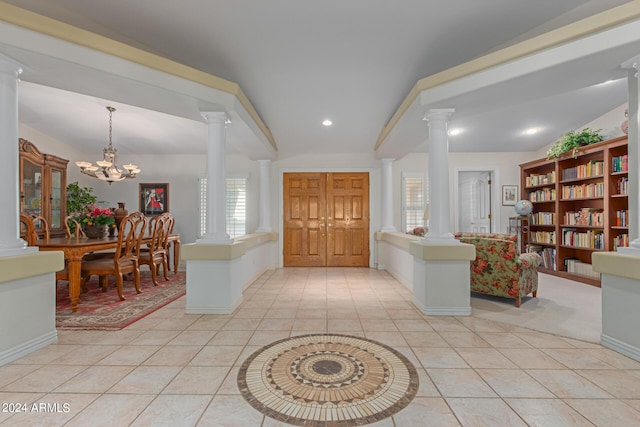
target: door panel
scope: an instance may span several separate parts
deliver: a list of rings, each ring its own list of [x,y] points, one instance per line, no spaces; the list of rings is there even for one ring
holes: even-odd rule
[[[287,173],[284,176],[284,245],[283,250],[285,266],[369,266],[369,173]]]
[[[326,239],[325,220],[326,216],[325,189],[325,174],[284,174],[284,232],[283,238],[284,242],[283,249],[285,266],[326,266]]]
[[[334,173],[328,174],[327,185],[327,210],[328,220],[327,243],[327,266],[369,266],[369,222],[368,213],[369,205],[368,196],[369,190],[368,173]]]

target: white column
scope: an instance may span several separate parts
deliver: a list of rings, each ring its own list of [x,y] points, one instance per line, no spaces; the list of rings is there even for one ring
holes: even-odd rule
[[[622,68],[628,69],[628,121],[629,125],[628,130],[628,162],[629,166],[628,175],[628,197],[629,229],[630,248],[619,248],[619,252],[626,253],[634,253],[640,255],[640,156],[639,152],[640,148],[639,136],[640,118],[639,106],[640,90],[640,86],[638,81],[640,69],[640,55],[623,63]]]
[[[394,206],[393,199],[393,163],[395,159],[387,158],[382,159],[382,211],[381,209],[382,216],[382,223],[381,232],[396,232],[394,224],[393,210]]]
[[[19,217],[20,213],[19,198],[19,159],[18,128],[18,87],[19,77],[22,72],[21,65],[9,58],[0,55],[0,150],[2,154],[0,158],[0,198],[0,216],[2,220],[0,224],[0,257],[17,255],[38,250],[35,248],[27,248],[26,242],[20,238]]]
[[[202,115],[208,124],[207,167],[207,192],[206,233],[195,243],[226,243],[231,241],[226,231],[226,186],[225,155],[226,127],[227,117],[225,113],[221,112],[203,112]]]
[[[259,209],[259,226],[256,232],[272,232],[270,216],[270,206],[271,168],[271,160],[258,160],[260,167],[260,186]]]
[[[423,239],[426,243],[451,244],[459,244],[450,230],[449,171],[447,120],[453,113],[455,109],[433,109],[428,111],[425,117],[429,128],[428,153],[429,199],[429,231]]]

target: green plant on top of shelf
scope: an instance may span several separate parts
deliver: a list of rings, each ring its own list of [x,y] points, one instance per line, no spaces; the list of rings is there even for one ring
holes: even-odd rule
[[[548,159],[561,157],[560,156],[564,153],[572,149],[572,156],[576,156],[578,148],[584,146],[596,143],[604,140],[604,137],[600,133],[602,129],[592,130],[590,128],[586,128],[580,131],[572,130],[565,134],[559,139],[554,144],[547,152]]]

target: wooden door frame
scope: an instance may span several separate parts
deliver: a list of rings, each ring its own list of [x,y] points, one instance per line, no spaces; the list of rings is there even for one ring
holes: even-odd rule
[[[500,229],[501,220],[500,215],[501,206],[499,202],[501,196],[498,190],[501,188],[500,181],[499,168],[495,166],[480,166],[476,167],[456,167],[454,171],[453,197],[454,199],[454,213],[453,232],[458,231],[459,215],[459,178],[460,172],[491,172],[493,177],[492,180],[492,192],[491,196],[492,210],[491,228],[494,233],[501,233],[506,231]]]
[[[380,208],[372,209],[375,206],[380,206],[380,168],[289,168],[285,167],[278,170],[278,239],[277,262],[277,268],[283,268],[284,264],[283,246],[284,244],[284,229],[283,225],[284,211],[284,173],[332,173],[365,172],[369,174],[369,266],[371,269],[374,265],[375,243],[374,233],[380,229]]]

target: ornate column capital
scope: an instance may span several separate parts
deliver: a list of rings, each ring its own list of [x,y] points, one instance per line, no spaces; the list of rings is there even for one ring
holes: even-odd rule
[[[208,124],[229,124],[232,122],[226,112],[210,111],[212,112],[201,112],[200,114],[205,120]]]

